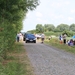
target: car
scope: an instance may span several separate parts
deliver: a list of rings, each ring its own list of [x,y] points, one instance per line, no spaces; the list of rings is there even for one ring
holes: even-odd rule
[[[35,35],[37,39],[40,39],[41,38],[41,34],[37,34]]]
[[[34,34],[29,33],[25,33],[24,38],[24,39],[26,43],[31,42],[36,43],[36,38]]]

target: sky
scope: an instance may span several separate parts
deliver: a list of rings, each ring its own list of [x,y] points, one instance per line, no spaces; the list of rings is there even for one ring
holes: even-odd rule
[[[41,25],[48,24],[52,24],[56,27],[60,24],[62,23],[70,25],[74,23],[75,23],[75,0],[40,0],[40,5],[38,6],[37,7],[35,10],[31,11],[28,12],[26,17],[23,21],[23,29],[20,31],[25,32],[26,32],[30,30],[36,29],[36,25],[39,24],[43,24]]]

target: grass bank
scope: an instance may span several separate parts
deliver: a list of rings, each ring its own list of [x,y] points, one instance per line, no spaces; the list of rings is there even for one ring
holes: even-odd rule
[[[68,46],[67,44],[59,43],[61,42],[57,39],[53,38],[49,40],[45,40],[45,43],[57,48],[59,48],[61,51],[61,49],[68,52],[75,54],[75,46]]]
[[[31,65],[30,66],[30,62],[27,56],[27,54],[24,47],[24,44],[20,42],[21,43],[16,43],[15,46],[14,50],[10,52],[8,52],[8,55],[6,60],[2,60],[0,63],[0,75],[35,75],[33,73],[33,69]]]

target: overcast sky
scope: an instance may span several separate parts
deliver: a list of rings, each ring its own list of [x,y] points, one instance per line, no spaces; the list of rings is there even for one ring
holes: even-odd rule
[[[23,30],[22,31],[26,32],[26,31],[35,29],[37,24],[43,24],[41,25],[48,24],[52,24],[56,27],[58,25],[62,23],[70,25],[71,24],[75,23],[75,0],[40,0],[40,5],[33,11],[29,11],[25,19],[24,21],[23,19]]]

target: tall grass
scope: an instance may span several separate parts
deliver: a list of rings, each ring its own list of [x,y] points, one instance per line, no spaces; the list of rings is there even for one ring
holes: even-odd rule
[[[25,47],[24,49],[24,44],[22,43],[16,43],[13,51],[9,52],[8,51],[8,55],[7,59],[0,62],[0,75],[34,75],[33,72],[32,65],[31,67],[30,62],[26,54]]]
[[[4,65],[0,64],[0,75],[25,75],[24,68],[23,69],[22,64],[15,62],[11,62],[7,64],[3,66]]]

